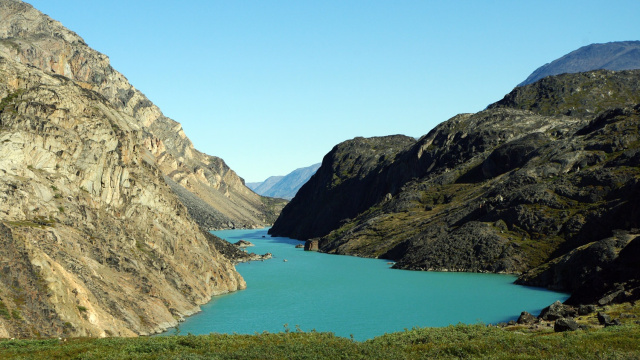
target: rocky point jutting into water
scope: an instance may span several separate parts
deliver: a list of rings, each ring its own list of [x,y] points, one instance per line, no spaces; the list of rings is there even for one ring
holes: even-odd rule
[[[576,292],[572,302],[609,302],[640,298],[640,261],[637,250],[640,217],[640,70],[618,72],[602,70],[550,77],[516,89],[502,100],[475,114],[461,114],[441,124],[416,142],[395,137],[350,140],[338,145],[326,155],[318,172],[283,210],[270,232],[275,235],[318,240],[319,249],[325,252],[392,259],[400,269],[522,273],[519,283]]]
[[[245,283],[228,258],[223,255],[225,242],[202,231],[198,223],[207,228],[263,226],[273,220],[283,202],[262,198],[244,186],[244,182],[218,158],[198,152],[176,122],[163,116],[159,109],[109,65],[108,58],[88,47],[80,37],[23,2],[16,0],[0,0],[0,243],[0,337],[73,336],[131,336],[154,333],[176,325],[179,320],[195,312],[214,295],[245,288]]]

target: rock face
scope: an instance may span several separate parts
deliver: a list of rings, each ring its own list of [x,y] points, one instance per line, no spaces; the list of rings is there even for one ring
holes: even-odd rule
[[[220,242],[200,229],[170,185],[178,184],[185,192],[205,198],[199,203],[214,207],[208,201],[215,197],[226,198],[229,209],[218,210],[218,216],[232,225],[256,225],[265,222],[265,213],[252,205],[254,201],[263,205],[263,200],[242,186],[242,182],[221,160],[196,152],[176,122],[168,119],[121,75],[110,67],[107,57],[88,48],[81,38],[26,4],[16,0],[0,0],[0,251],[0,308],[5,309],[0,317],[0,334],[13,337],[88,336],[132,336],[156,333],[177,324],[179,320],[195,312],[214,295],[245,288],[245,283],[232,264],[218,249]]]
[[[269,233],[276,236],[286,236],[298,239],[306,239],[325,235],[332,229],[336,228],[340,222],[352,217],[381,200],[379,192],[371,192],[369,187],[376,186],[375,176],[377,169],[391,163],[398,152],[415,143],[415,139],[401,135],[369,138],[356,138],[336,146],[324,157],[322,165],[313,177],[299,190],[297,195],[283,210],[286,214],[275,222]]]
[[[318,242],[317,240],[307,240],[304,245],[304,250],[307,251],[319,251]]]
[[[592,44],[576,50],[560,58],[537,69],[524,81],[519,86],[531,84],[545,77],[567,73],[576,73],[602,69],[618,71],[625,70],[640,69],[640,41],[623,41],[600,44]]]
[[[554,331],[557,332],[574,331],[578,329],[579,329],[579,327],[578,323],[574,320],[570,318],[563,318],[555,321],[554,326]]]
[[[198,305],[208,301],[211,296],[243,288],[245,284],[230,262],[221,255],[188,215],[187,211],[165,182],[154,158],[145,147],[143,130],[131,116],[115,107],[101,95],[62,76],[52,75],[4,57],[0,57],[0,223],[0,238],[3,245],[0,251],[0,300],[16,317],[0,318],[0,327],[12,336],[130,336],[153,333],[175,325],[179,319],[198,311]]]
[[[279,176],[271,177],[261,183],[246,184],[253,190],[260,195],[276,198],[281,198],[291,200],[299,190],[315,173],[321,164],[315,164],[311,166],[297,169],[285,176]]]
[[[638,255],[634,245],[640,223],[640,93],[640,71],[601,71],[555,76],[517,89],[480,113],[459,115],[441,124],[417,141],[395,142],[388,147],[378,139],[356,139],[340,144],[326,156],[320,169],[283,211],[271,230],[272,234],[302,239],[319,238],[319,251],[390,259],[396,261],[395,268],[423,270],[524,273],[518,282],[574,292],[581,297],[575,304],[591,299],[630,299],[638,295]]]
[[[163,175],[172,180],[170,184],[198,223],[207,229],[260,227],[273,223],[285,202],[275,203],[271,200],[265,200],[246,187],[243,180],[219,158],[204,154],[196,150],[183,131],[180,124],[162,115],[161,110],[129,83],[125,77],[111,67],[106,56],[88,47],[80,37],[27,4],[17,0],[1,0],[0,5],[0,56],[70,79],[80,86],[100,94],[115,108],[130,116],[138,127],[143,141],[140,145],[146,149]]]

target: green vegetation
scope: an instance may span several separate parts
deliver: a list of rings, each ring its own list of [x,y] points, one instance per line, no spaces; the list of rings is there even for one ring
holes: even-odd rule
[[[19,221],[7,221],[6,224],[17,227],[31,227],[43,229],[48,226],[52,226],[55,224],[55,220],[52,218],[47,218],[43,216],[36,216],[36,218]]]
[[[289,202],[284,199],[261,196],[261,200],[265,208],[264,212],[265,216],[265,222],[272,224],[276,220],[280,213],[282,209]]]
[[[5,304],[0,299],[0,316],[8,320],[9,319],[11,318],[9,311]]]
[[[14,92],[10,93],[4,98],[0,101],[0,113],[4,112],[5,108],[16,101],[18,97],[24,93],[24,89],[19,89]]]
[[[445,328],[419,328],[381,336],[365,342],[357,342],[328,333],[292,331],[274,334],[270,333],[251,335],[226,335],[222,334],[127,338],[50,340],[11,340],[0,341],[0,357],[4,359],[41,359],[45,358],[66,359],[270,359],[436,359],[466,358],[525,359],[555,358],[570,359],[637,358],[640,354],[640,325],[632,324],[595,330],[566,333],[526,333],[479,325],[451,325]]]

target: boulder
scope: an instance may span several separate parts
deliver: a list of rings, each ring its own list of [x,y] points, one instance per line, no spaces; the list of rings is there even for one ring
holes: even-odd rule
[[[580,305],[578,308],[578,315],[585,316],[583,315],[588,315],[596,311],[596,306],[594,305]]]
[[[529,313],[525,311],[523,311],[517,321],[518,324],[532,324],[536,322],[537,320],[537,318]]]
[[[551,321],[557,320],[562,318],[575,317],[577,313],[576,309],[571,306],[563,304],[558,300],[551,305],[547,308],[543,309],[539,317],[544,320]]]
[[[319,251],[319,247],[318,240],[308,240],[305,242],[304,249],[306,251]]]
[[[598,320],[601,325],[606,325],[610,323],[611,323],[611,317],[607,314],[602,313],[598,312],[597,316]]]
[[[579,326],[575,320],[571,318],[560,318],[555,321],[554,326],[554,331],[556,332],[573,331],[578,330]]]
[[[605,326],[605,327],[622,325],[619,319],[612,319],[610,315],[598,312],[597,317],[600,324]]]
[[[610,323],[606,323],[605,326],[605,327],[614,326],[620,326],[621,324],[620,320],[618,319],[613,319]]]

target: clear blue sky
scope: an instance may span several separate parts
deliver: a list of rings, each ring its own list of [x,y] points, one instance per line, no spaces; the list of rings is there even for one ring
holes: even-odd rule
[[[456,1],[396,0],[248,1],[242,0],[146,1],[26,0],[81,36],[90,46],[110,57],[111,63],[168,116],[180,122],[197,149],[220,157],[246,181],[261,181],[272,175],[284,175],[295,169],[317,163],[337,143],[357,136],[406,135],[418,137],[458,113],[479,111],[501,98],[539,66],[590,43],[640,39],[640,1]]]

